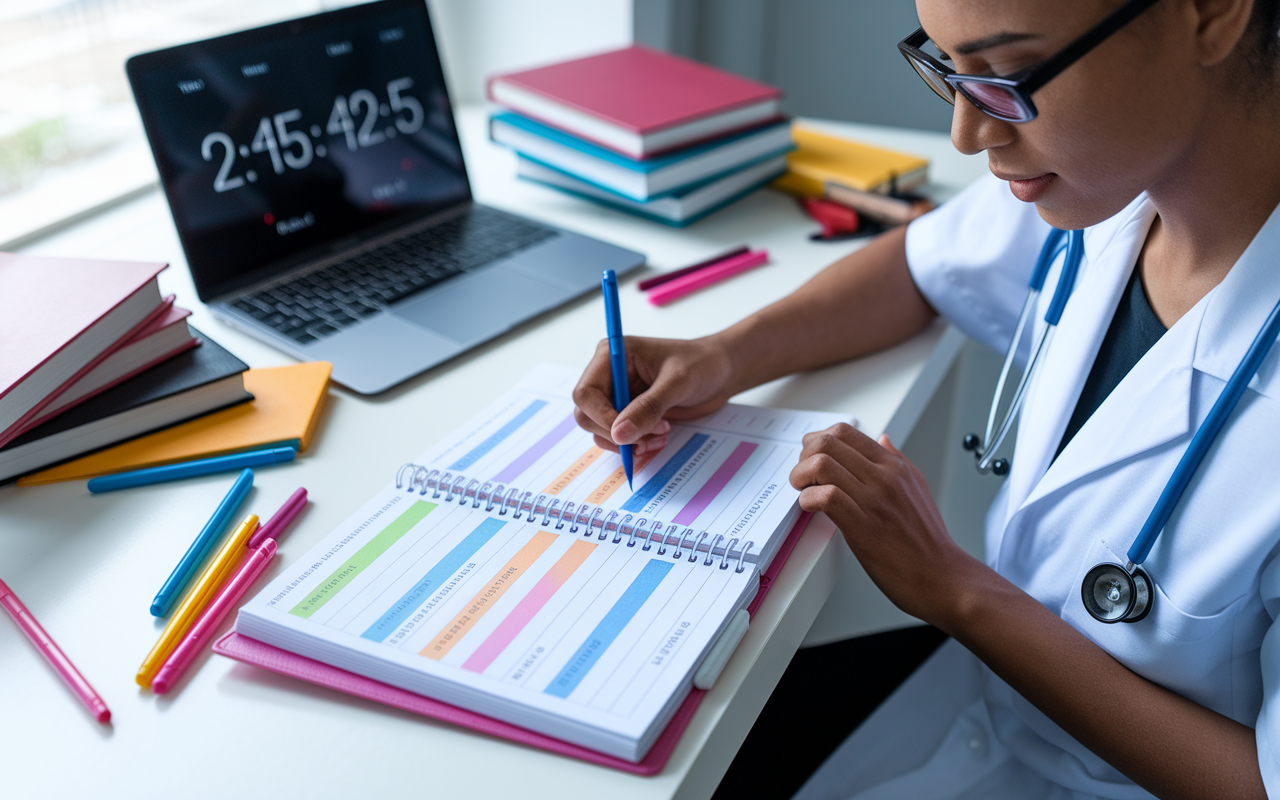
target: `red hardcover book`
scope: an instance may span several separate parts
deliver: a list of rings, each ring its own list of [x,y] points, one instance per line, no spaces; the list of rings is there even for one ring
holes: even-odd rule
[[[139,329],[166,310],[156,277],[166,264],[55,258],[0,253],[0,446],[14,438],[26,424],[63,391],[98,364]]]
[[[685,58],[637,45],[566,62],[489,78],[488,95],[492,101],[633,158],[642,158],[779,118],[780,90]]]

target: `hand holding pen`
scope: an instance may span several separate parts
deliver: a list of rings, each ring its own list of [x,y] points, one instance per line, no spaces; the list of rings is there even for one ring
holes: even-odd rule
[[[612,377],[608,341],[601,342],[574,390],[575,416],[579,426],[595,434],[595,443],[603,449],[618,452],[620,444],[632,444],[637,466],[641,466],[666,445],[671,422],[703,416],[722,407],[736,391],[731,388],[732,367],[727,352],[714,337],[692,340],[662,339],[630,336],[625,339],[629,386],[634,397],[621,412],[615,410],[611,401]]]

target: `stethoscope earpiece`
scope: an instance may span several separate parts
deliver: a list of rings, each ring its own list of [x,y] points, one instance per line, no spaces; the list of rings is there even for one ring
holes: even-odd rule
[[[1090,615],[1098,621],[1109,624],[1119,622],[1133,623],[1144,619],[1151,609],[1152,589],[1149,577],[1140,569],[1129,569],[1113,563],[1104,563],[1096,566],[1087,573],[1081,588],[1083,604]]]
[[[1005,458],[996,459],[984,465],[986,453],[981,449],[982,439],[977,434],[969,433],[964,436],[962,443],[963,449],[974,453],[979,462],[978,468],[981,473],[985,474],[988,469],[997,476],[1006,476],[1010,469],[1010,461]]]

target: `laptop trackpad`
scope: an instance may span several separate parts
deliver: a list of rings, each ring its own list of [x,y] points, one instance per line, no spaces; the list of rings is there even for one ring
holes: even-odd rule
[[[485,339],[510,328],[532,315],[562,301],[569,293],[544,283],[500,268],[489,269],[461,280],[457,279],[441,291],[407,302],[403,306],[393,309],[394,314],[463,344]]]

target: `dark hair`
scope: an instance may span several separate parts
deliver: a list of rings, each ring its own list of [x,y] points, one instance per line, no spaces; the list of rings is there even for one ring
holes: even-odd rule
[[[1266,73],[1274,72],[1280,64],[1280,0],[1255,0],[1248,29],[1254,40],[1254,46],[1249,56],[1250,66],[1259,71]]]

